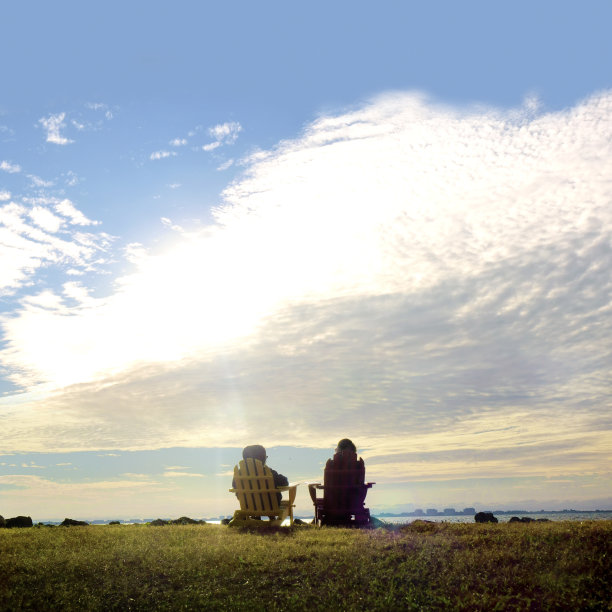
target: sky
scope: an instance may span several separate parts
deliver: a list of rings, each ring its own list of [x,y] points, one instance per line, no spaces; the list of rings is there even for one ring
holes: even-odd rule
[[[11,3],[3,8],[0,83],[0,515],[48,519],[215,517],[236,510],[230,476],[245,444],[265,444],[271,466],[298,484],[297,513],[313,513],[306,482],[318,482],[339,438],[351,437],[365,463],[372,512],[472,506],[478,509],[612,509],[612,47],[610,2],[537,2],[291,2],[174,3],[60,2]]]

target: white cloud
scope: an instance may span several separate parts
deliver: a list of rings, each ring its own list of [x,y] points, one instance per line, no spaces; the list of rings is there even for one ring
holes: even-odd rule
[[[0,201],[6,201],[10,199],[11,199],[11,193],[8,191],[4,190],[0,190]]]
[[[8,173],[17,173],[21,172],[21,168],[18,164],[14,164],[8,161],[4,160],[0,163],[0,170],[4,171]]]
[[[173,223],[171,219],[164,217],[160,219],[163,225],[175,231],[179,232],[183,232],[184,230],[180,225]]]
[[[242,130],[242,126],[237,122],[228,122],[216,125],[208,129],[209,134],[217,140],[227,144],[231,144],[236,141],[238,135]]]
[[[98,225],[99,221],[93,221],[89,219],[80,211],[79,211],[69,199],[64,199],[55,203],[54,207],[56,212],[69,219],[71,224],[83,226],[94,225]]]
[[[171,140],[169,144],[176,147],[184,146],[188,143],[187,139],[183,138],[176,138],[172,140]]]
[[[167,151],[159,151],[151,153],[150,158],[152,160],[158,160],[176,156],[177,154],[176,152],[172,151],[173,152]]]
[[[53,185],[52,181],[45,180],[37,176],[33,175],[28,175],[28,177],[32,182],[32,184],[36,187],[49,187]]]
[[[11,202],[0,207],[0,257],[3,263],[0,267],[0,293],[14,293],[20,286],[30,284],[35,273],[43,267],[54,265],[69,265],[68,273],[76,273],[95,268],[100,259],[100,254],[110,245],[111,237],[103,233],[97,235],[74,232],[64,227],[65,223],[83,225],[96,223],[86,219],[69,200],[58,201],[54,198],[33,198],[32,207]]]
[[[223,145],[229,145],[234,144],[237,139],[239,134],[242,130],[242,126],[237,122],[228,122],[216,125],[208,129],[209,135],[214,138],[214,141],[203,146],[202,149],[205,151],[211,151]]]
[[[3,323],[5,344],[0,359],[15,383],[30,389],[45,382],[56,389],[52,396],[23,403],[16,417],[3,420],[12,448],[132,448],[246,444],[254,438],[267,445],[332,445],[345,434],[358,439],[372,477],[395,480],[494,475],[593,473],[608,461],[610,433],[609,400],[612,279],[612,185],[608,167],[612,152],[612,94],[598,95],[564,112],[537,114],[532,104],[514,111],[462,111],[438,107],[420,96],[398,95],[382,97],[348,114],[320,117],[297,138],[250,159],[244,177],[227,187],[213,227],[182,233],[176,244],[160,252],[132,246],[133,272],[117,280],[117,291],[102,299],[91,299],[81,286],[77,306],[68,303],[68,294],[39,294]],[[9,227],[24,215],[20,208],[5,212]]]
[[[44,230],[51,233],[55,233],[62,227],[62,220],[51,212],[46,208],[39,206],[37,206],[29,211],[29,215],[36,225],[40,227]]]
[[[124,252],[126,258],[129,262],[133,263],[137,263],[141,260],[145,259],[147,255],[147,250],[142,244],[138,243],[130,243],[125,247]]]
[[[66,185],[71,186],[71,187],[76,185],[79,183],[79,179],[77,175],[73,172],[72,171],[68,171],[65,175],[65,179]]]
[[[84,106],[90,110],[99,111],[103,111],[105,120],[112,120],[114,117],[112,110],[110,110],[107,104],[101,103],[88,103]]]
[[[218,166],[217,169],[219,171],[223,171],[230,168],[234,163],[234,159],[230,159]]]
[[[39,119],[39,123],[43,126],[47,133],[46,141],[52,143],[60,145],[66,145],[75,142],[61,135],[60,132],[65,126],[65,121],[66,113],[60,113],[53,115],[53,114],[46,118]]]

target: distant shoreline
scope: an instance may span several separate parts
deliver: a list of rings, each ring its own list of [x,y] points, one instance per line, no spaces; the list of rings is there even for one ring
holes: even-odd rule
[[[488,509],[479,511],[491,512],[496,515],[543,514],[563,514],[612,513],[612,509],[604,510],[577,510],[573,509],[555,510],[493,510]],[[473,516],[477,511],[473,508],[471,512],[459,511],[450,512],[438,511],[433,512],[427,511],[421,512],[415,511],[411,512],[393,513],[386,512],[380,513],[376,513],[375,516],[380,517],[416,517],[420,518],[430,516]]]
[[[601,510],[564,510],[560,511],[546,510],[531,511],[527,510],[482,510],[487,512],[491,512],[496,516],[554,515],[559,515],[559,520],[568,519],[579,519],[574,515],[598,515],[607,514],[612,520],[612,510]],[[459,511],[454,513],[439,512],[435,513],[417,513],[413,512],[395,513],[372,513],[373,517],[383,520],[388,519],[425,519],[458,518],[473,519],[476,512],[470,513]],[[165,520],[173,520],[173,517],[155,517],[153,518],[135,518],[81,519],[92,525],[105,525],[117,521],[122,524],[147,524],[158,518]],[[219,523],[224,518],[231,518],[231,515],[219,516],[196,519],[210,523]],[[54,525],[61,523],[63,519],[37,519],[33,519],[34,524],[40,523]],[[300,513],[294,516],[309,523],[313,518],[313,514]]]

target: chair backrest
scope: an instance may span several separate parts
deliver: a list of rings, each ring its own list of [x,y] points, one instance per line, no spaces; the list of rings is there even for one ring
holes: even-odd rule
[[[257,459],[247,458],[239,462],[234,469],[234,487],[242,510],[274,514],[279,512],[278,493],[275,487],[273,474],[270,469]]]
[[[356,453],[347,449],[335,454],[333,458],[328,460],[324,471],[324,507],[330,511],[354,511],[363,507],[367,489],[364,485],[365,477],[365,468],[363,459],[358,459]]]

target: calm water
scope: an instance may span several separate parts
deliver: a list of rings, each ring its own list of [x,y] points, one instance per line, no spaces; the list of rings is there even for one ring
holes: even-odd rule
[[[612,520],[612,511],[603,511],[601,512],[560,512],[538,513],[517,513],[516,516],[520,517],[528,517],[536,519],[541,518],[546,518],[552,521],[573,521],[596,520]],[[390,516],[376,517],[384,522],[398,524],[403,524],[410,523],[416,520],[425,520],[439,522],[470,523],[474,523],[474,515],[459,516],[451,515],[437,515],[435,516],[425,515],[421,517],[405,516]],[[508,522],[513,515],[511,514],[494,514],[500,523]],[[311,522],[314,517],[301,515],[298,517],[307,522]],[[208,523],[215,524],[219,524],[221,520],[210,519],[206,519]],[[288,519],[282,524],[288,524]]]
[[[528,517],[536,519],[541,518],[546,518],[552,521],[612,520],[612,511],[607,512],[560,512],[516,514],[519,518],[524,517]],[[427,515],[422,517],[402,516],[396,516],[392,517],[386,516],[380,517],[380,520],[390,523],[409,523],[420,519],[438,522],[474,523],[474,515],[459,516],[449,515],[441,515],[431,516]],[[494,514],[499,522],[508,522],[513,515],[511,514]]]

